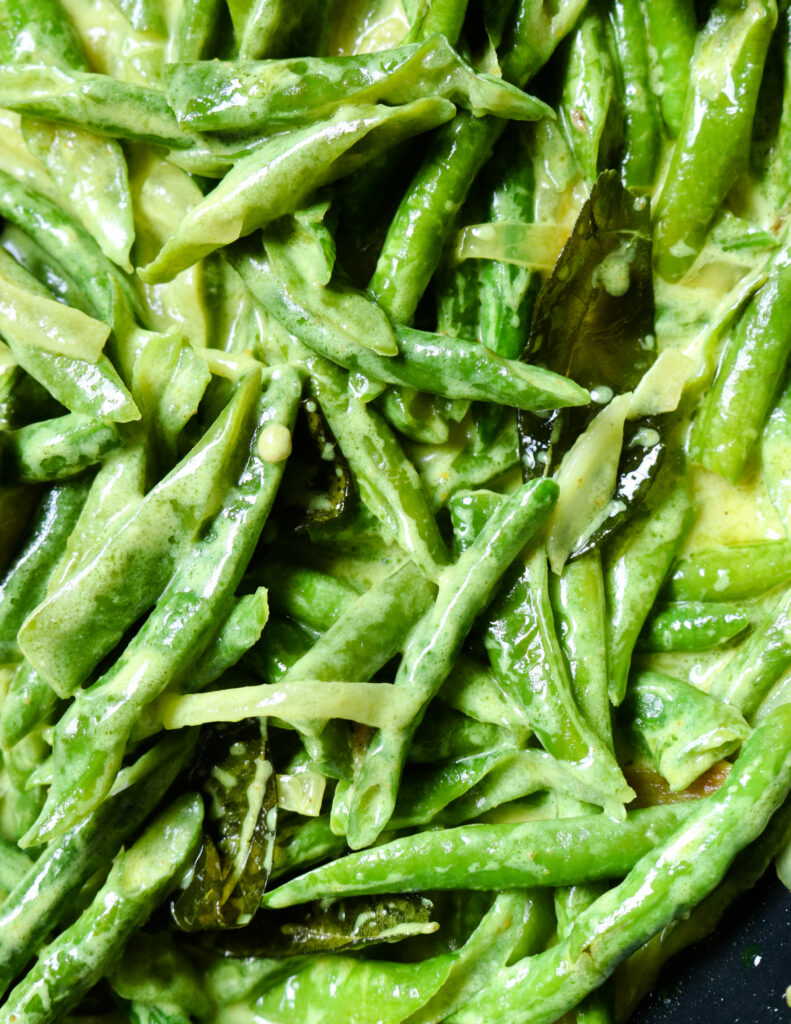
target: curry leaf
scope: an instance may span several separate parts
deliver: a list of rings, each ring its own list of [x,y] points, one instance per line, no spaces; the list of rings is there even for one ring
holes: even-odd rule
[[[262,720],[246,720],[241,723],[211,730],[201,753],[191,781],[201,781],[207,810],[203,844],[190,882],[173,904],[173,915],[180,928],[190,931],[243,926],[249,922],[257,911],[271,871],[277,818],[277,792],[274,769],[266,756],[266,723]]]
[[[253,956],[278,957],[359,949],[376,943],[397,941],[412,936],[432,933],[439,927],[432,919],[433,903],[420,895],[397,895],[352,897],[335,901],[319,901],[304,908],[290,908],[285,911],[263,913],[248,927],[238,931],[213,935],[208,939],[211,946],[227,955],[242,957]]]
[[[635,388],[655,360],[654,315],[650,213],[648,201],[625,189],[614,170],[600,173],[552,272],[538,296],[527,350],[530,358],[590,389],[595,402],[592,407],[556,411],[544,417],[522,411],[518,415],[521,463],[525,480],[551,473],[597,412],[596,405]],[[574,553],[575,557],[598,545],[622,525],[645,498],[662,461],[664,446],[661,440],[663,420],[656,418],[628,424],[609,515]],[[648,432],[654,443],[642,443]]]

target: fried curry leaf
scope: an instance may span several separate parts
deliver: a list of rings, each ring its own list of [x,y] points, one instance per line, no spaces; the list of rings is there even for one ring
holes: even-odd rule
[[[274,957],[346,951],[384,942],[394,942],[411,936],[429,934],[437,930],[438,926],[432,919],[433,903],[428,899],[417,894],[352,897],[335,901],[318,901],[304,907],[263,914],[246,928],[235,932],[213,935],[207,939],[213,949],[234,957],[260,956]]]
[[[202,847],[190,883],[172,904],[173,915],[178,927],[188,931],[241,927],[249,923],[259,907],[271,872],[277,819],[277,792],[274,769],[266,756],[266,721],[246,720],[241,723],[211,730],[192,775],[192,782],[200,781],[207,809]]]
[[[615,170],[600,173],[552,272],[538,296],[527,350],[550,369],[568,376],[588,389],[608,387],[618,394],[633,389],[654,360],[653,346],[647,344],[654,327],[654,304],[652,278],[650,209],[647,198],[636,196],[622,185]]]
[[[614,396],[634,389],[655,359],[650,211],[648,201],[625,188],[614,170],[600,173],[552,272],[538,295],[527,352],[532,359],[588,388],[599,406]],[[661,437],[662,420],[656,418],[628,424],[610,514],[574,556],[595,547],[622,525],[644,499],[656,475],[664,453]],[[525,480],[551,473],[599,409],[596,404],[587,408],[556,411],[545,417],[521,411],[518,416],[522,473]],[[655,444],[639,443],[647,430],[659,435]]]

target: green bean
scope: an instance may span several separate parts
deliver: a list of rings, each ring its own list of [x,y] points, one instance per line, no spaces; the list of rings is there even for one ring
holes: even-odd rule
[[[611,703],[618,705],[624,697],[633,650],[649,610],[659,591],[690,524],[691,510],[686,483],[683,479],[661,492],[652,503],[653,507],[635,517],[609,544],[604,559],[604,580],[608,611],[607,628]]]
[[[521,549],[541,528],[555,503],[558,491],[554,481],[542,480],[525,485],[494,513],[472,546],[442,574],[437,602],[411,634],[394,684],[405,689],[413,700],[414,716],[410,727],[391,730],[382,729],[372,737],[356,776],[346,840],[353,849],[369,845],[387,824],[393,809],[407,746],[429,703],[447,677],[476,615],[488,602],[500,578]]]
[[[35,670],[27,661],[21,661],[11,681],[0,710],[0,749],[11,749],[52,713],[57,705],[58,697],[54,690]]]
[[[71,278],[85,295],[102,321],[111,322],[115,304],[114,285],[120,287],[122,294],[133,310],[138,311],[139,302],[129,281],[117,267],[105,257],[92,237],[84,228],[69,217],[63,210],[44,195],[20,184],[5,172],[0,171],[0,214],[30,236]]]
[[[485,779],[508,755],[503,749],[480,752],[466,757],[462,763],[453,762],[427,768],[423,765],[419,771],[406,771],[400,782],[398,796],[388,826],[388,831],[410,829],[443,819],[449,804],[452,809],[458,800],[463,800],[468,791]],[[348,835],[348,815],[333,814],[333,824],[337,827],[342,824]]]
[[[0,906],[15,887],[26,874],[31,866],[31,858],[14,843],[2,838],[0,842]]]
[[[184,683],[185,689],[193,691],[202,690],[219,678],[241,658],[259,639],[268,620],[269,610],[266,588],[260,588],[254,593],[238,598],[216,634]]]
[[[550,1024],[601,983],[628,954],[669,923],[686,913],[691,904],[708,895],[719,884],[735,855],[760,834],[791,786],[791,707],[778,709],[754,732],[719,792],[710,799],[697,802],[691,815],[682,826],[636,864],[624,881],[599,899],[577,919],[568,937],[544,953],[524,959],[501,972],[490,987],[477,995],[474,1017],[463,1011],[451,1018],[455,1024],[486,1024],[495,1020],[505,1024],[519,1021],[525,1024]]]
[[[435,589],[422,572],[412,563],[406,564],[356,599],[319,640],[280,677],[280,682],[291,683],[306,679],[364,681],[371,679],[397,653],[403,650],[410,631],[430,606]],[[300,724],[304,742],[312,758],[334,775],[349,776],[348,749],[344,749],[332,727],[304,721]],[[331,752],[340,746],[340,754]]]
[[[622,963],[617,970],[615,988],[617,1020],[625,1020],[643,996],[653,985],[660,969],[667,959],[709,935],[715,928],[734,899],[755,885],[768,868],[779,848],[788,841],[791,806],[787,803],[775,814],[762,834],[754,843],[737,855],[721,883],[710,895],[691,911],[661,930]]]
[[[379,415],[349,393],[344,377],[335,367],[318,356],[307,359],[316,396],[329,425],[352,471],[364,503],[382,524],[385,530],[428,576],[436,579],[442,565],[447,562],[447,552],[416,471],[404,454],[397,440]]]
[[[253,578],[267,586],[271,607],[296,619],[312,629],[326,631],[347,612],[358,595],[353,587],[326,573],[307,567],[277,562],[269,562],[259,570],[254,571]]]
[[[263,905],[273,908],[289,906],[325,896],[412,891],[453,888],[474,889],[569,885],[623,876],[648,852],[675,832],[694,812],[689,804],[676,804],[630,811],[625,821],[618,823],[604,815],[594,814],[557,821],[537,821],[504,825],[472,825],[422,832],[352,854],[287,882],[265,895]]]
[[[687,92],[697,33],[697,22],[693,0],[642,0],[650,44],[656,59],[654,92],[658,95],[664,121],[672,136],[676,136],[681,131]]]
[[[300,818],[293,826],[279,824],[271,876],[273,879],[292,872],[296,869],[310,866],[329,857],[334,859],[347,851],[345,836],[337,836],[331,829],[328,814],[311,819]]]
[[[557,624],[558,637],[567,660],[574,699],[587,722],[608,748],[613,750],[608,684],[608,665],[606,635],[606,606],[600,554],[595,550],[565,565],[559,578],[553,574],[550,578],[550,595]]]
[[[25,656],[60,695],[70,696],[140,615],[155,602],[165,586],[182,549],[218,505],[233,454],[245,433],[258,390],[253,376],[241,384],[228,407],[185,459],[141,500],[128,506],[105,534],[97,537],[84,555],[78,568],[58,585],[30,615],[20,633],[19,642]]]
[[[377,401],[379,409],[392,427],[411,440],[426,444],[443,444],[449,440],[449,426],[437,407],[438,403],[425,393],[401,386],[393,386],[386,389]]]
[[[674,601],[700,601],[704,602],[737,601],[758,596],[791,578],[791,544],[787,541],[768,541],[696,551],[678,562],[669,581],[667,596]]]
[[[791,524],[791,484],[785,476],[784,469],[791,457],[791,388],[787,381],[768,419],[760,441],[761,462],[766,480],[766,484],[773,504],[787,533]]]
[[[713,386],[705,395],[698,411],[690,438],[690,455],[695,461],[735,482],[741,474],[749,455],[762,433],[776,394],[778,378],[781,374],[791,347],[786,326],[791,307],[791,261],[785,249],[773,261],[768,280],[752,299],[727,340]]]
[[[31,515],[40,496],[40,488],[28,485],[11,487],[0,487],[0,570],[4,570],[9,562],[17,553],[19,544],[30,524]]]
[[[457,760],[496,749],[515,749],[524,746],[529,737],[529,731],[526,727],[518,728],[504,728],[494,723],[480,721],[457,711],[444,704],[432,704],[416,731],[409,749],[407,760],[410,764],[432,764],[438,761]]]
[[[481,339],[488,348],[506,358],[518,359],[526,347],[533,307],[540,283],[539,275],[528,269],[495,260],[482,261],[478,273],[480,333]],[[487,166],[483,176],[487,188],[491,189],[488,219],[495,223],[509,221],[529,223],[535,220],[535,171],[532,159],[521,134],[506,131]]]
[[[529,727],[526,715],[521,705],[510,699],[497,676],[472,658],[462,655],[458,659],[438,694],[438,699],[449,706],[478,721],[489,722],[511,729],[521,730]]]
[[[618,805],[632,799],[632,794],[613,756],[582,716],[575,703],[563,653],[557,637],[548,590],[548,571],[545,553],[540,550],[533,555],[497,601],[484,640],[493,667],[507,693],[524,707],[529,722],[545,749],[560,760],[577,762],[591,789],[599,794],[599,802],[617,815]]]
[[[229,0],[228,4],[241,57],[246,59],[255,58],[277,58],[288,55],[304,55],[324,52],[332,7],[321,0],[261,0],[252,4],[247,0]]]
[[[265,307],[290,332],[319,354],[347,369],[384,382],[401,385],[451,398],[479,399],[526,409],[543,409],[588,403],[588,393],[573,382],[550,371],[515,360],[506,360],[477,343],[401,327],[396,328],[394,336],[398,354],[390,358],[354,342],[340,326],[354,323],[354,307],[347,313],[347,295],[322,288],[316,292],[301,284],[289,258],[287,242],[267,231],[264,246],[275,274],[265,277],[261,272],[250,282],[251,271],[242,271]],[[374,311],[381,315],[377,305],[371,304]]]
[[[409,39],[426,40],[439,33],[446,37],[454,46],[461,32],[467,10],[468,0],[420,0],[414,18],[410,17],[411,25],[409,33]]]
[[[108,326],[52,299],[41,285],[25,271],[4,251],[0,249],[0,278],[6,299],[0,306],[0,331],[19,364],[62,404],[76,413],[122,422],[139,419],[140,413],[121,379],[102,348],[109,333]]]
[[[67,305],[87,312],[91,312],[91,305],[84,293],[76,285],[57,262],[29,235],[18,228],[15,224],[7,222],[4,227],[0,236],[2,247],[29,275],[45,287],[48,293]]]
[[[488,490],[468,491],[462,490],[455,493],[447,504],[454,532],[454,546],[457,554],[461,554],[471,546],[484,527],[488,520],[507,500],[506,496]]]
[[[151,823],[138,841],[116,860],[105,883],[88,909],[53,942],[42,950],[35,965],[10,994],[0,1013],[0,1020],[11,1023],[22,1016],[32,1024],[49,1024],[80,1001],[82,997],[103,975],[128,937],[146,920],[161,901],[178,882],[180,874],[188,865],[198,846],[203,815],[202,802],[196,794],[184,795]]]
[[[648,191],[654,184],[662,143],[661,115],[651,86],[645,20],[639,4],[618,0],[611,8],[616,47],[615,52],[620,72],[624,112],[624,150],[621,164],[624,184],[630,188]]]
[[[558,923],[558,936],[564,938],[568,936],[577,917],[591,906],[607,889],[603,884],[574,886],[556,890],[554,899],[556,916]],[[612,993],[609,986],[605,986],[586,997],[573,1012],[574,1024],[613,1024]]]
[[[784,593],[777,601],[773,602],[751,635],[714,678],[711,687],[711,694],[737,708],[749,719],[753,716],[773,685],[791,664],[791,638],[789,634],[789,611],[791,607],[791,593]]]
[[[127,838],[133,834],[156,806],[194,750],[196,734],[167,737],[157,745],[155,758],[148,761],[150,771],[132,785],[103,803],[96,811],[51,843],[16,886],[0,909],[0,992],[4,992],[9,984],[47,935],[62,919],[65,899],[112,859]]]
[[[139,272],[145,282],[168,280],[221,246],[229,243],[304,205],[316,189],[348,173],[402,138],[425,131],[450,119],[455,108],[449,101],[426,99],[395,107],[365,104],[340,109],[325,121],[271,137],[238,161],[216,188],[190,211],[155,259]]]
[[[40,422],[6,434],[2,446],[3,477],[9,482],[60,481],[76,475],[86,468],[104,460],[107,455],[118,448],[122,442],[117,430],[113,425],[79,414],[73,413],[59,418]]]
[[[45,759],[49,746],[44,737],[42,729],[34,730],[12,748],[3,752],[3,801],[0,807],[0,835],[7,840],[18,841],[41,811],[45,789],[32,779],[36,766]]]
[[[31,523],[27,542],[0,584],[0,662],[16,660],[19,656],[17,633],[27,615],[44,596],[48,583],[86,500],[89,484],[85,481],[76,481],[52,486],[44,496]]]
[[[65,125],[73,125],[97,134],[155,144],[176,149],[189,148],[196,139],[180,127],[164,93],[154,89],[86,71],[69,70],[42,63],[30,63],[21,66],[5,65],[0,70],[0,103],[9,109]]]
[[[207,52],[211,45],[215,34],[222,4],[220,0],[181,0],[175,27],[168,49],[168,58],[172,61],[198,61],[205,56],[210,56]]]
[[[787,168],[788,170],[791,141],[791,100],[787,87],[791,65],[789,61],[789,36],[791,32],[790,16],[788,10],[784,5],[779,5],[779,23],[775,32],[777,50],[782,56],[782,105],[777,129],[768,152],[757,168],[762,192],[778,208],[782,208],[787,200],[789,192]],[[767,74],[765,81],[768,93],[776,88],[777,79],[770,78]],[[761,109],[762,95],[757,110]]]
[[[601,793],[591,785],[583,770],[573,763],[561,761],[543,751],[528,748],[504,755],[481,780],[453,803],[440,815],[439,820],[445,826],[456,825],[479,818],[494,809],[543,791],[565,800],[586,811],[601,803]]]
[[[139,716],[167,685],[184,673],[208,645],[207,626],[214,620],[224,618],[271,509],[284,469],[284,462],[266,462],[258,450],[259,438],[274,424],[292,428],[301,387],[295,372],[285,369],[277,371],[255,411],[257,425],[238,481],[231,484],[205,534],[193,543],[162,593],[156,607],[114,666],[88,689],[82,691],[57,725],[54,744],[56,775],[38,825],[28,835],[29,842],[57,835],[91,810],[107,795],[119,770],[129,736]],[[258,392],[258,380],[253,374],[251,387]],[[92,726],[86,731],[81,724],[90,720]]]
[[[553,927],[553,916],[551,902],[546,892],[537,891],[507,891],[498,894],[492,906],[464,947],[467,956],[457,961],[458,980],[452,974],[438,993],[420,1008],[405,1019],[405,1024],[430,1024],[445,1017],[458,1007],[467,1003],[492,978],[503,965],[520,956],[538,952],[549,940]]]
[[[696,779],[716,763],[734,753],[750,733],[749,727],[737,709],[683,681],[655,672],[642,672],[632,679],[622,709],[621,721],[627,730],[630,740],[640,753],[647,753],[658,773],[666,779],[672,792],[684,790]]]
[[[608,122],[617,106],[615,70],[606,34],[606,22],[595,5],[590,4],[580,19],[571,37],[566,66],[563,72],[563,86],[559,103],[561,122],[580,171],[588,186],[592,186],[598,175],[599,168],[607,163],[604,147]],[[614,19],[617,26],[619,10],[617,3],[614,9]],[[623,36],[618,42],[623,46]]]
[[[691,78],[678,137],[655,215],[654,249],[657,269],[667,280],[677,280],[688,270],[701,248],[713,218],[726,194],[746,165],[756,102],[769,41],[777,19],[777,8],[774,0],[737,7],[723,0],[715,8],[697,41],[691,68]],[[738,110],[734,106],[732,96],[739,96]]]
[[[425,160],[410,184],[390,227],[369,286],[372,295],[395,323],[410,323],[428,282],[438,265],[444,243],[472,183],[488,158],[504,127],[503,122],[488,118],[475,118],[461,111],[437,136]],[[544,64],[585,5],[585,0],[566,0],[553,17],[527,0],[520,0],[509,39],[500,58],[504,80],[522,85]]]
[[[29,150],[49,171],[64,197],[94,236],[109,259],[129,270],[129,252],[134,236],[126,163],[122,150],[116,141],[100,140],[80,128],[67,130],[45,123],[26,118],[21,126]],[[36,0],[33,5],[15,0],[4,0],[0,9],[0,59],[5,63],[33,63],[41,61],[60,67],[88,70],[79,40],[59,4],[51,0]]]
[[[424,485],[431,495],[433,505],[438,508],[444,506],[455,493],[469,489],[476,489],[488,484],[517,467],[519,463],[519,444],[515,417],[508,415],[488,448],[483,452],[476,451],[474,445],[467,445],[458,453],[451,452],[445,458],[435,458],[425,467],[421,467]]]
[[[703,651],[723,644],[744,632],[750,625],[752,620],[748,610],[736,604],[696,602],[679,602],[666,605],[651,615],[638,638],[636,645],[637,650],[654,652],[687,651]]]
[[[168,70],[168,95],[181,125],[201,131],[268,131],[310,123],[333,115],[343,105],[366,103],[403,104],[431,96],[445,98],[479,116],[486,113],[528,121],[550,114],[548,106],[493,76],[475,73],[456,53],[443,36],[434,36],[425,42],[352,57],[318,58],[260,62],[203,62],[175,65]]]

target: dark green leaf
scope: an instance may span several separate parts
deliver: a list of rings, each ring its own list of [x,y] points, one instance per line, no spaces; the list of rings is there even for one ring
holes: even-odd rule
[[[353,897],[335,901],[318,901],[303,908],[290,908],[286,911],[261,913],[246,929],[211,936],[208,941],[213,948],[229,956],[242,957],[253,956],[278,957],[358,949],[377,943],[398,941],[410,936],[432,933],[438,927],[432,920],[433,903],[420,895],[399,895]]]
[[[259,907],[271,872],[277,816],[277,794],[274,770],[266,755],[266,727],[264,721],[246,720],[241,723],[210,730],[191,778],[201,782],[207,809],[202,847],[190,883],[173,904],[173,915],[179,927],[188,931],[242,927],[250,921]]]
[[[553,270],[537,299],[528,348],[530,358],[592,390],[595,400],[634,389],[655,360],[654,309],[650,215],[648,201],[624,188],[615,171],[605,171],[598,177]],[[661,417],[627,424],[611,514],[574,557],[597,546],[614,532],[639,508],[655,478],[664,454]],[[580,409],[558,410],[545,417],[520,411],[518,421],[523,476],[526,480],[551,473],[599,409],[594,405]],[[632,442],[645,427],[660,434],[659,443],[647,446]]]

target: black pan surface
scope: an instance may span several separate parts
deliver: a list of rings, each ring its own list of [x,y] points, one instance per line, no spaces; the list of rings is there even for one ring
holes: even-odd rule
[[[786,1001],[786,990],[791,984],[791,894],[779,881],[772,866],[756,887],[734,903],[716,934],[682,953],[667,964],[655,990],[634,1015],[630,1024],[784,1024],[791,1021],[791,1010]]]

